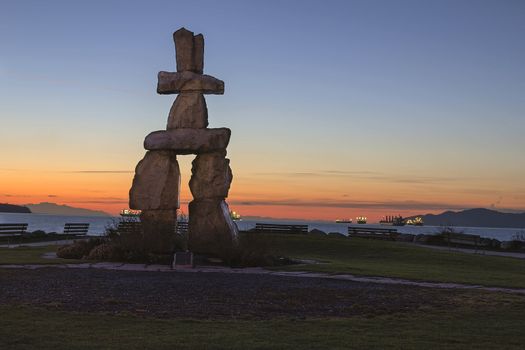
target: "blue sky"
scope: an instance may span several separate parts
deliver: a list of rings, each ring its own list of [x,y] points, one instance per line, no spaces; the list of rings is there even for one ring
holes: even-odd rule
[[[325,185],[327,171],[380,173],[383,183],[366,182],[360,188],[387,188],[385,202],[432,197],[428,191],[443,191],[443,187],[425,187],[420,194],[388,184],[403,178],[437,177],[452,184],[445,189],[450,196],[436,199],[451,206],[490,205],[503,198],[503,207],[525,210],[525,166],[522,159],[525,125],[525,1],[386,1],[1,1],[0,9],[0,116],[2,124],[0,147],[11,150],[3,155],[10,168],[39,170],[130,170],[143,155],[142,140],[148,132],[164,128],[172,98],[155,94],[157,71],[175,69],[174,46],[170,34],[181,26],[205,35],[205,72],[226,81],[225,96],[207,96],[211,127],[228,126],[234,131],[228,154],[240,185],[237,196],[251,198],[247,187],[260,183],[269,188],[290,174],[301,173],[319,174],[317,180],[282,196],[304,200],[304,191],[322,193],[309,200],[335,196]],[[378,200],[378,194],[361,192],[341,180],[341,192],[359,193],[355,201]],[[12,147],[23,138],[25,147]],[[350,176],[346,182],[365,182]],[[455,198],[459,190],[465,192],[463,198]]]

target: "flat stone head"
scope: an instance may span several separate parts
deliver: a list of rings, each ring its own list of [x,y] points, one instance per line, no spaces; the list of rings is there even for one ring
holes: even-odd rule
[[[194,35],[194,33],[184,28],[182,28],[173,33],[173,38],[175,43],[177,67],[177,72],[190,71],[200,74],[203,74],[204,50],[204,39],[202,34]]]

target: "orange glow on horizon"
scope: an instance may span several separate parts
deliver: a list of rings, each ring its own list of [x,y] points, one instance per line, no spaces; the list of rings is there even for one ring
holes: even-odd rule
[[[324,177],[262,176],[244,175],[241,169],[235,177],[227,200],[231,210],[235,210],[243,217],[253,216],[289,219],[323,220],[330,221],[343,218],[354,219],[358,216],[367,216],[369,222],[376,222],[386,215],[400,215],[404,217],[432,213],[439,213],[449,209],[463,209],[475,207],[490,207],[491,197],[481,193],[467,193],[456,185],[452,186],[436,185],[432,188],[427,189],[422,185],[383,182],[365,178],[349,179],[342,177]],[[101,210],[116,216],[123,209],[128,208],[128,193],[133,177],[132,172],[71,172],[49,171],[16,171],[0,170],[0,182],[2,186],[0,193],[0,202],[16,204],[28,204],[48,202],[95,210]],[[181,167],[182,171],[181,202],[181,210],[187,214],[187,204],[192,198],[187,182],[190,176],[188,168]],[[507,202],[507,206],[520,207],[519,199]]]

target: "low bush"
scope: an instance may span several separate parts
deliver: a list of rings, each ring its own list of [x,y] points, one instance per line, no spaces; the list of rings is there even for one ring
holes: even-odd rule
[[[116,261],[121,260],[123,255],[121,250],[110,242],[106,242],[92,248],[86,258],[90,260]]]
[[[87,258],[93,248],[106,242],[105,238],[91,238],[87,240],[78,240],[71,244],[59,247],[57,251],[57,255],[59,258],[72,259],[80,259]]]

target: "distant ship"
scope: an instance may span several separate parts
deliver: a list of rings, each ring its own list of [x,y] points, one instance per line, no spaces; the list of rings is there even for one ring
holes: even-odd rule
[[[141,212],[140,210],[123,209],[120,213],[120,216],[125,217],[136,217],[140,216]]]
[[[352,223],[352,219],[348,219],[348,218],[346,219],[336,219],[335,222],[338,223]]]
[[[355,218],[357,219],[356,220],[357,224],[366,224],[367,222],[367,217],[363,216],[359,216]]]
[[[236,221],[240,221],[242,220],[241,215],[234,211],[230,211],[230,216],[232,220]]]
[[[406,224],[405,221],[402,216],[398,215],[400,216],[387,216],[383,219],[378,222],[382,225],[393,226],[403,226]]]
[[[407,225],[419,226],[423,226],[424,224],[422,217],[416,217],[412,219],[407,219],[406,222]]]

